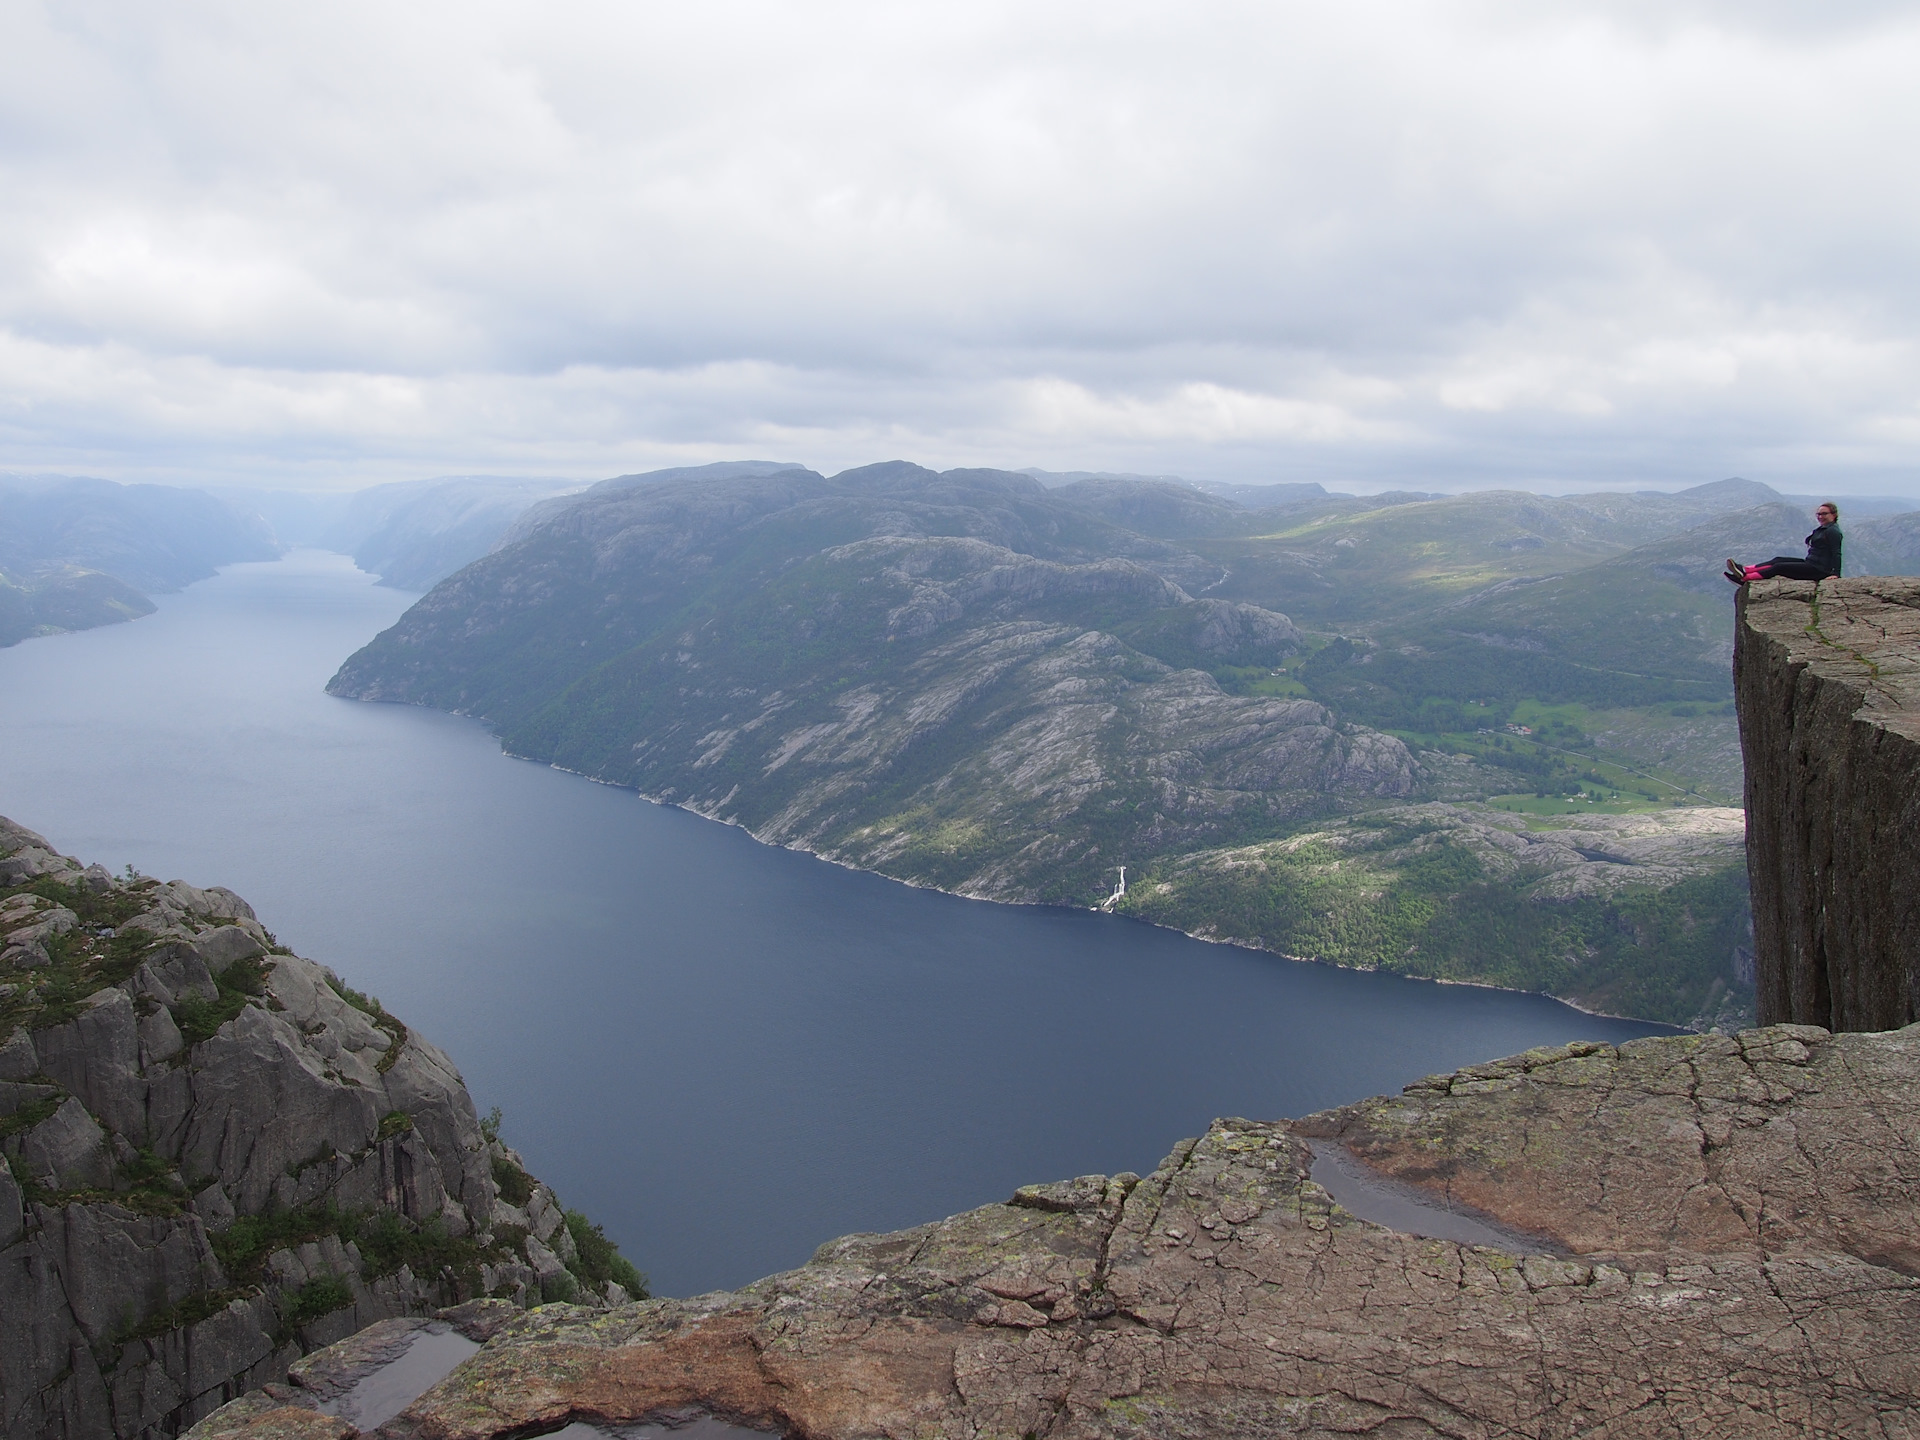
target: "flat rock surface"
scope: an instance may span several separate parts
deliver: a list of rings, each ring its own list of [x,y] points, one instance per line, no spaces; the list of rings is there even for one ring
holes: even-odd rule
[[[1914,738],[1920,738],[1920,578],[1869,577],[1826,582],[1818,587],[1805,582],[1774,580],[1750,586],[1741,622],[1786,646],[1794,662],[1809,665],[1823,676],[1857,686],[1866,719]]]
[[[1920,1088],[1920,1030],[1831,1036],[1813,1027],[1780,1026],[1731,1037],[1690,1035],[1532,1052],[1294,1123],[1220,1121],[1146,1177],[1082,1177],[912,1231],[837,1240],[805,1267],[735,1293],[592,1312],[551,1305],[514,1319],[480,1352],[381,1431],[444,1440],[542,1433],[575,1421],[621,1426],[684,1410],[818,1439],[861,1436],[1877,1436],[1920,1436]],[[1356,1219],[1311,1180],[1312,1143],[1345,1145],[1387,1182],[1526,1238],[1504,1249],[1424,1238]]]

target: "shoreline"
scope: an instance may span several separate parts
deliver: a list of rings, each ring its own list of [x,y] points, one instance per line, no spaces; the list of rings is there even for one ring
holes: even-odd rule
[[[1076,910],[1081,909],[1176,933],[1201,942],[1227,946],[1296,963],[1369,974],[1382,974],[1380,967],[1344,965],[1334,961],[1283,952],[1242,939],[1203,934],[1124,912],[1107,911],[1101,906],[1048,905],[1039,901],[1012,901],[947,889],[933,884],[905,879],[843,861],[798,844],[778,844],[763,839],[742,823],[704,812],[690,804],[664,799],[631,786],[510,751],[501,743],[500,753],[507,758],[540,766],[611,788],[627,791],[649,804],[678,809],[702,819],[739,830],[759,844],[802,854],[853,873],[868,874],[893,883],[986,904],[1033,906],[1037,908]],[[1546,998],[1592,1018],[1661,1026],[1675,1034],[1703,1034],[1708,1032],[1662,1020],[1603,1011],[1543,990],[1525,990],[1487,982],[1386,972],[1404,980]]]

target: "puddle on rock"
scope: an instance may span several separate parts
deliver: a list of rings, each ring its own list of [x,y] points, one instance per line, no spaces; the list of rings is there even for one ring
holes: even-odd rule
[[[710,1417],[701,1416],[674,1422],[608,1427],[576,1422],[559,1431],[543,1436],[540,1440],[774,1440],[778,1432],[761,1431],[730,1424]]]
[[[364,1432],[376,1429],[417,1399],[481,1346],[444,1325],[434,1324],[414,1332],[403,1352],[355,1382],[351,1389],[321,1407],[327,1413],[349,1421]]]
[[[1464,1210],[1451,1208],[1443,1200],[1375,1172],[1345,1146],[1332,1140],[1307,1140],[1315,1158],[1309,1175],[1343,1208],[1359,1218],[1402,1233],[1497,1249],[1512,1254],[1555,1254],[1555,1249],[1538,1239],[1513,1231]]]

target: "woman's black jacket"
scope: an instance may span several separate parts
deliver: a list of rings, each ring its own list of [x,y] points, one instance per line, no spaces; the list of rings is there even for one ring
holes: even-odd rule
[[[1806,537],[1807,550],[1806,555],[1807,562],[1817,567],[1830,576],[1840,576],[1842,569],[1842,550],[1843,534],[1837,526],[1832,524],[1822,524]]]

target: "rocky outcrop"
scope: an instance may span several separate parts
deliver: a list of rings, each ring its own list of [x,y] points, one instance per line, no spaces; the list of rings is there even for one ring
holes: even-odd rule
[[[417,1314],[487,1293],[521,1304],[581,1293],[573,1236],[555,1199],[482,1125],[449,1057],[321,966],[286,952],[233,892],[110,874],[58,854],[44,838],[0,818],[0,1317],[0,1434],[8,1438],[171,1436],[247,1388],[282,1377],[293,1359],[385,1317]]]
[[[1920,1019],[1920,743],[1920,580],[1864,577],[1811,583],[1776,579],[1745,586],[1738,603],[1735,680],[1745,762],[1749,868],[1753,884],[1759,1018],[1858,1030],[1890,1029]]]
[[[1094,1176],[1021,1190],[1010,1201],[898,1234],[853,1236],[824,1246],[810,1265],[739,1292],[592,1312],[551,1305],[519,1317],[381,1429],[382,1436],[464,1440],[546,1433],[576,1420],[610,1427],[696,1411],[813,1440],[866,1437],[1396,1436],[1786,1437],[1911,1435],[1920,1395],[1920,1087],[1920,1027],[1868,1036],[1781,1025],[1731,1036],[1680,1036],[1542,1050],[1413,1084],[1405,1092],[1287,1123],[1222,1120],[1147,1176]],[[244,1401],[202,1423],[194,1440],[354,1433],[319,1414],[313,1393],[290,1388]]]

